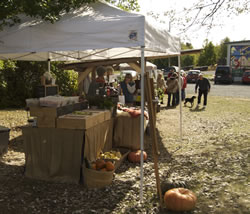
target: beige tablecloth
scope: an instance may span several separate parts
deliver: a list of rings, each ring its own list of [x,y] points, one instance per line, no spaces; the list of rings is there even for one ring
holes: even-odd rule
[[[100,152],[101,150],[105,152],[106,151],[110,151],[112,148],[113,128],[113,119],[111,119],[97,125],[85,131],[85,140],[84,153],[84,157],[88,159],[90,161],[95,161],[97,156]]]
[[[25,156],[25,177],[51,181],[71,183],[79,183],[83,158],[84,157],[93,162],[100,150],[107,151],[111,150],[112,146],[113,126],[113,120],[111,119],[86,130],[61,129],[55,128],[43,128],[23,127],[23,133]]]
[[[25,156],[25,176],[38,179],[45,180],[60,182],[74,183],[78,183],[80,179],[80,171],[82,163],[82,153],[84,138],[84,131],[80,130],[61,129],[51,128],[39,128],[25,127],[22,129],[23,133]]]
[[[129,113],[119,111],[115,119],[114,126],[114,128],[113,147],[122,147],[127,148],[131,150],[136,150],[140,149],[140,116],[136,117],[131,117]],[[148,119],[147,121],[145,118],[144,116],[144,131],[145,130],[148,123]]]

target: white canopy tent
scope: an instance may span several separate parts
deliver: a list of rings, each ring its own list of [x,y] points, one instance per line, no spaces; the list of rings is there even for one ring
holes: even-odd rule
[[[62,16],[61,20],[53,24],[39,20],[35,20],[29,17],[21,16],[22,22],[12,27],[5,27],[0,33],[0,59],[28,60],[31,61],[45,61],[49,59],[53,61],[93,60],[138,57],[142,56],[140,47],[145,46],[145,57],[155,56],[180,55],[180,42],[178,38],[170,35],[165,29],[157,28],[157,24],[147,19],[143,15],[126,12],[105,3],[98,2],[94,4],[88,4],[76,10]]]
[[[142,15],[133,13],[126,12],[102,2],[83,5],[82,7],[67,14],[64,14],[60,20],[54,24],[20,15],[22,22],[12,27],[5,27],[0,33],[0,59],[5,60],[9,59],[16,60],[39,61],[75,61],[73,60],[84,61],[123,58],[141,57],[141,67],[142,77],[144,77],[144,57],[151,57],[180,56],[180,41],[178,37],[173,36],[163,27],[158,25]],[[141,150],[144,150],[143,144],[144,140],[144,131],[143,129],[144,117],[141,113]],[[141,153],[141,188],[140,197],[142,202],[143,172],[143,153]],[[141,100],[142,113],[144,109],[144,93],[142,90]],[[144,88],[144,78],[141,78],[141,87]]]
[[[158,67],[154,64],[148,61],[146,61],[146,63],[145,67],[146,65],[145,70],[147,71],[156,70],[157,68]],[[119,69],[122,70],[131,70],[133,69],[129,64],[125,63],[121,63],[119,66]]]

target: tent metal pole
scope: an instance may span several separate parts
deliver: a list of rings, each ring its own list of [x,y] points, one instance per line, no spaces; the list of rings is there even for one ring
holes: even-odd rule
[[[179,97],[180,113],[180,141],[182,141],[182,136],[183,138],[182,133],[182,101],[181,92],[182,86],[181,81],[182,83],[181,78],[181,64],[180,55],[178,55],[178,61],[179,75],[178,79],[179,81]]]
[[[140,86],[141,92],[141,108],[140,133],[140,141],[141,157],[140,164],[141,162],[140,169],[140,202],[142,205],[143,201],[143,165],[143,160],[144,142],[144,75],[145,63],[144,52],[144,48],[142,45],[141,50],[141,88]]]
[[[49,58],[48,60],[48,71],[50,74],[51,70],[51,63],[49,62],[51,62]]]
[[[51,71],[51,67],[50,60],[51,62],[50,56],[50,52],[48,52],[48,70],[49,74]]]

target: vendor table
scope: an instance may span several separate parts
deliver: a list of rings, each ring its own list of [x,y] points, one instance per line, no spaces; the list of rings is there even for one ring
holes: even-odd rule
[[[113,147],[122,147],[127,148],[131,150],[136,150],[140,149],[140,115],[136,117],[133,117],[127,112],[118,111],[116,118],[115,117],[114,128]],[[148,123],[148,121],[144,116],[144,130],[145,130]]]
[[[90,160],[95,159],[97,154],[103,149],[108,149],[112,148],[112,134],[113,120],[108,120],[89,129],[85,130],[51,128],[23,127],[23,133],[25,156],[25,175],[26,177],[59,182],[75,183],[79,183],[80,179],[83,157],[87,158]]]

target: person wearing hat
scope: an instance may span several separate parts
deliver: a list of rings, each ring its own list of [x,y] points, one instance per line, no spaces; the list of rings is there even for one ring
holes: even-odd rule
[[[179,88],[177,77],[178,77],[176,73],[174,73],[170,76],[171,77],[167,79],[167,88],[168,100],[167,107],[170,107],[170,103],[173,103],[172,104],[172,107],[176,106],[176,93],[178,92]],[[172,100],[172,102],[171,102],[171,98]]]
[[[199,78],[197,82],[196,81],[195,89],[195,93],[197,93],[197,89],[199,88],[198,96],[198,100],[197,107],[198,108],[201,102],[201,98],[203,94],[204,99],[203,104],[203,108],[206,108],[207,102],[207,95],[210,90],[211,86],[209,80],[207,78],[203,77],[203,75],[201,72],[199,75]]]
[[[91,83],[90,84],[88,91],[88,95],[92,96],[99,95],[104,95],[105,93],[105,80],[104,75],[106,72],[106,68],[102,66],[100,66],[96,68],[97,78],[93,79]]]

